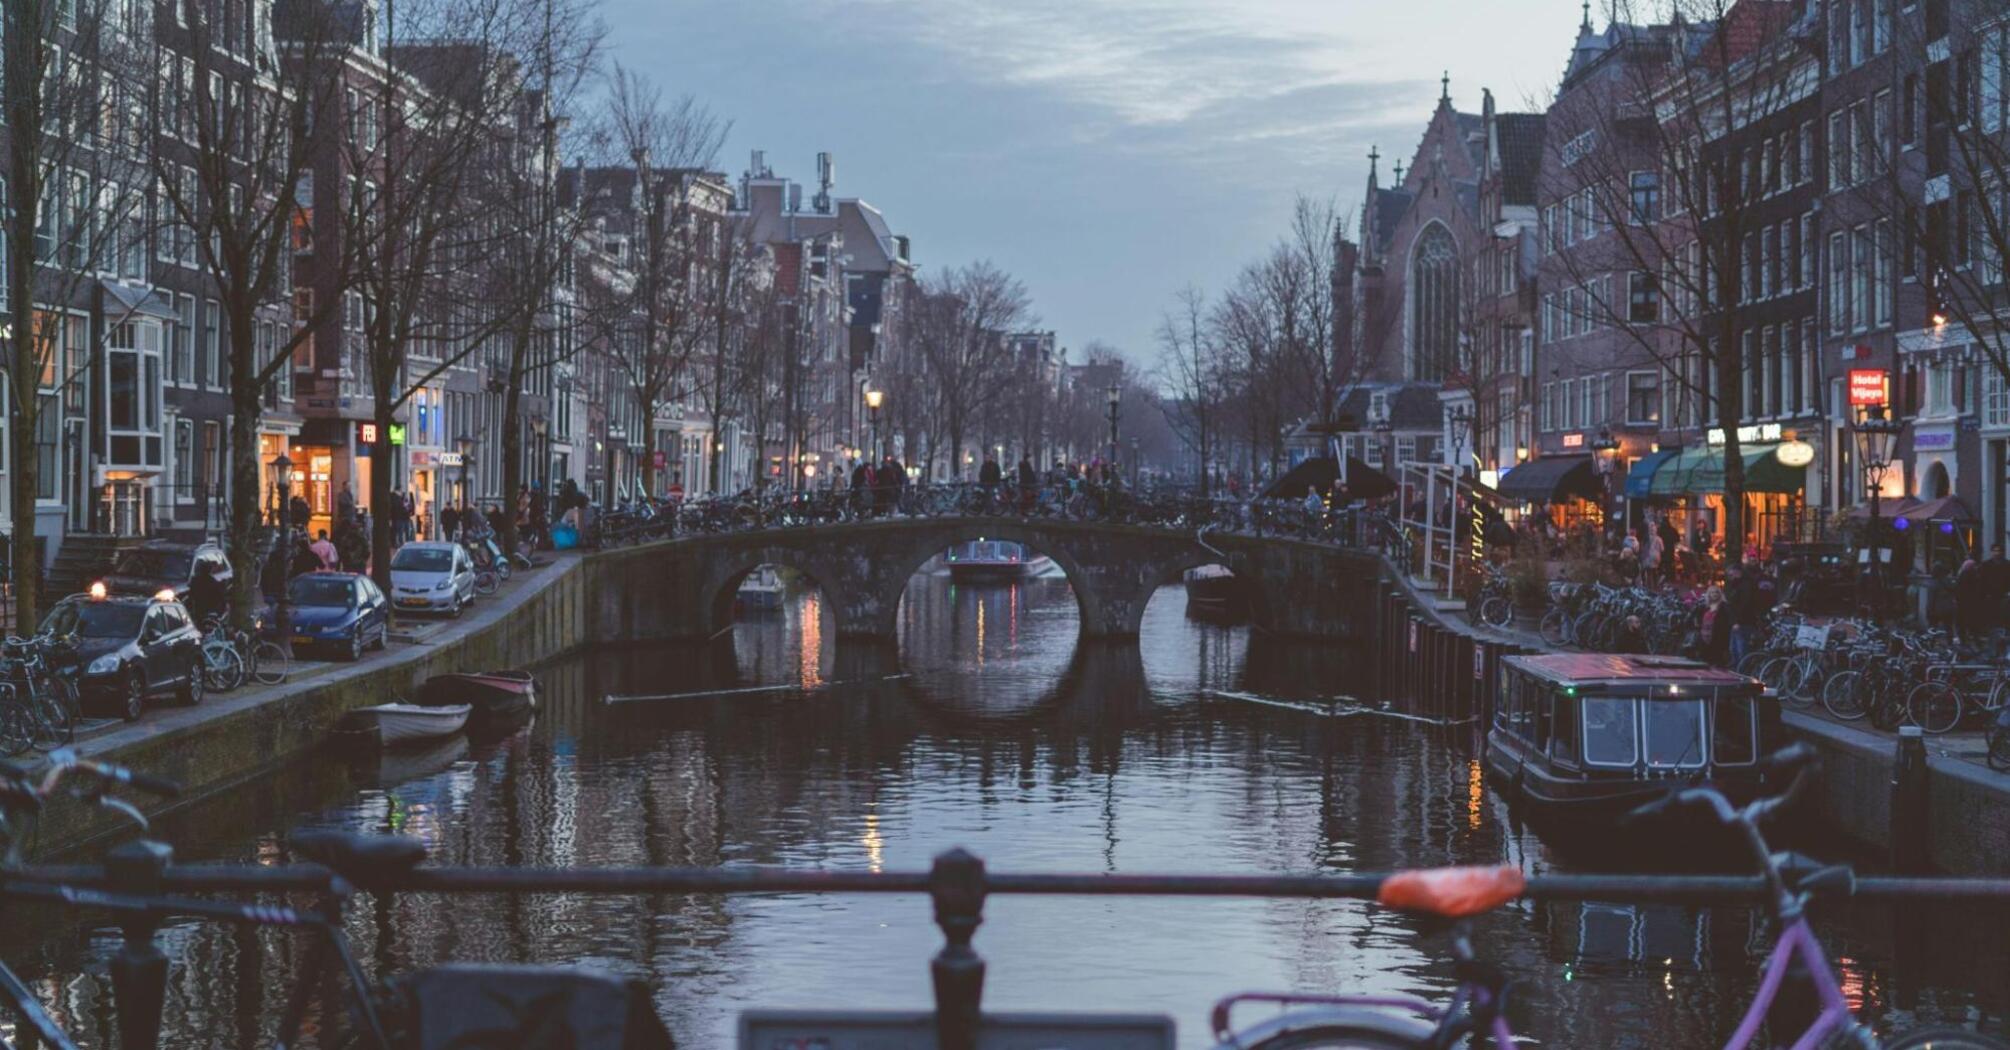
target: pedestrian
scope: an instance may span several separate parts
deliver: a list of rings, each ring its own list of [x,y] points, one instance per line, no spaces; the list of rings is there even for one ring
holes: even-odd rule
[[[529,542],[533,550],[549,549],[549,536],[548,501],[543,493],[539,482],[532,482],[529,506],[529,525],[530,537]]]
[[[215,563],[207,563],[193,574],[183,603],[190,615],[199,626],[213,617],[221,618],[228,613],[229,605],[228,589],[220,577],[220,569]]]
[[[1731,617],[1724,593],[1720,588],[1713,586],[1705,592],[1701,630],[1703,657],[1706,662],[1719,666],[1728,664]]]
[[[993,453],[987,452],[984,460],[979,470],[978,479],[980,486],[986,491],[987,495],[993,493],[1002,481],[1001,467]]]
[[[305,535],[299,535],[294,538],[294,548],[288,574],[289,578],[322,570],[326,567],[319,553],[315,551]]]
[[[1661,557],[1661,572],[1663,580],[1674,579],[1676,570],[1676,553],[1681,541],[1680,531],[1673,522],[1673,513],[1661,515],[1656,534],[1660,541]]]
[[[1658,585],[1663,578],[1662,569],[1665,562],[1665,550],[1662,537],[1658,532],[1643,528],[1642,532],[1645,537],[1640,554],[1642,577],[1652,585]]]
[[[357,508],[355,496],[348,482],[344,482],[343,486],[338,496],[337,509],[337,522],[354,522]]]
[[[1612,652],[1619,654],[1644,654],[1649,651],[1643,623],[1639,616],[1631,614],[1624,618],[1619,628],[1615,633]]]
[[[302,495],[296,494],[289,501],[288,511],[292,527],[301,532],[304,541],[305,533],[311,519],[311,510],[309,505]]]
[[[1956,632],[1959,638],[1971,644],[1979,643],[1987,632],[1987,599],[1986,578],[1975,560],[1971,558],[1963,561],[1953,581]]]
[[[328,530],[319,530],[317,538],[310,547],[318,562],[318,567],[323,570],[335,570],[339,564],[336,546],[331,542]]]
[[[882,514],[890,514],[897,510],[907,479],[905,470],[889,451],[874,473],[873,479],[880,498]]]
[[[1729,666],[1736,667],[1741,664],[1747,652],[1759,618],[1757,584],[1747,567],[1734,567],[1727,571],[1726,603],[1728,607],[1730,620],[1729,649]]]
[[[437,515],[439,523],[441,540],[451,542],[457,538],[460,516],[460,512],[453,503],[448,502],[439,511]]]

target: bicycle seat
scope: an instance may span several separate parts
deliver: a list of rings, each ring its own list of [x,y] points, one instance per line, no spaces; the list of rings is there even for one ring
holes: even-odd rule
[[[363,834],[334,829],[303,829],[292,832],[288,837],[289,845],[306,857],[322,864],[357,883],[365,885],[374,879],[398,875],[409,871],[427,858],[427,849],[424,843],[404,836]]]
[[[1450,918],[1462,918],[1483,913],[1519,896],[1525,888],[1526,880],[1520,869],[1510,866],[1485,867],[1469,866],[1414,870],[1396,873],[1385,879],[1378,894],[1378,903],[1385,906]]]

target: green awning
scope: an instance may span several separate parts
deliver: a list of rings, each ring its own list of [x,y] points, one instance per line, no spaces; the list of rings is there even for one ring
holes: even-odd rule
[[[1676,459],[1662,464],[1652,477],[1651,492],[1655,495],[1718,493],[1724,491],[1724,468],[1722,447],[1686,448]],[[1788,467],[1778,461],[1776,442],[1743,446],[1740,451],[1744,469],[1744,491],[1751,493],[1799,493],[1805,484],[1805,467]]]

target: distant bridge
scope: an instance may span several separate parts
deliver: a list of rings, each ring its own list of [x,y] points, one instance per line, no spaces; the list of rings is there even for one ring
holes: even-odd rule
[[[1137,636],[1146,605],[1160,586],[1178,581],[1189,568],[1220,564],[1244,581],[1256,626],[1282,634],[1368,637],[1378,562],[1374,555],[1328,543],[1160,526],[1046,518],[970,515],[866,520],[697,535],[595,554],[603,564],[599,622],[629,638],[708,638],[732,626],[736,591],[749,573],[764,563],[795,569],[818,585],[843,637],[893,639],[897,613],[907,582],[931,558],[956,544],[981,539],[1014,541],[1050,558],[1065,572],[1078,603],[1083,636],[1121,638]]]

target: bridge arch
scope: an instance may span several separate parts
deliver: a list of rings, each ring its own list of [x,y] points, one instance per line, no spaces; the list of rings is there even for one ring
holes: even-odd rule
[[[699,605],[707,617],[706,635],[715,636],[731,628],[735,621],[735,602],[739,588],[748,576],[762,565],[774,565],[795,571],[819,589],[825,602],[834,603],[844,600],[837,590],[845,581],[841,568],[792,544],[777,544],[725,549],[708,565]]]

